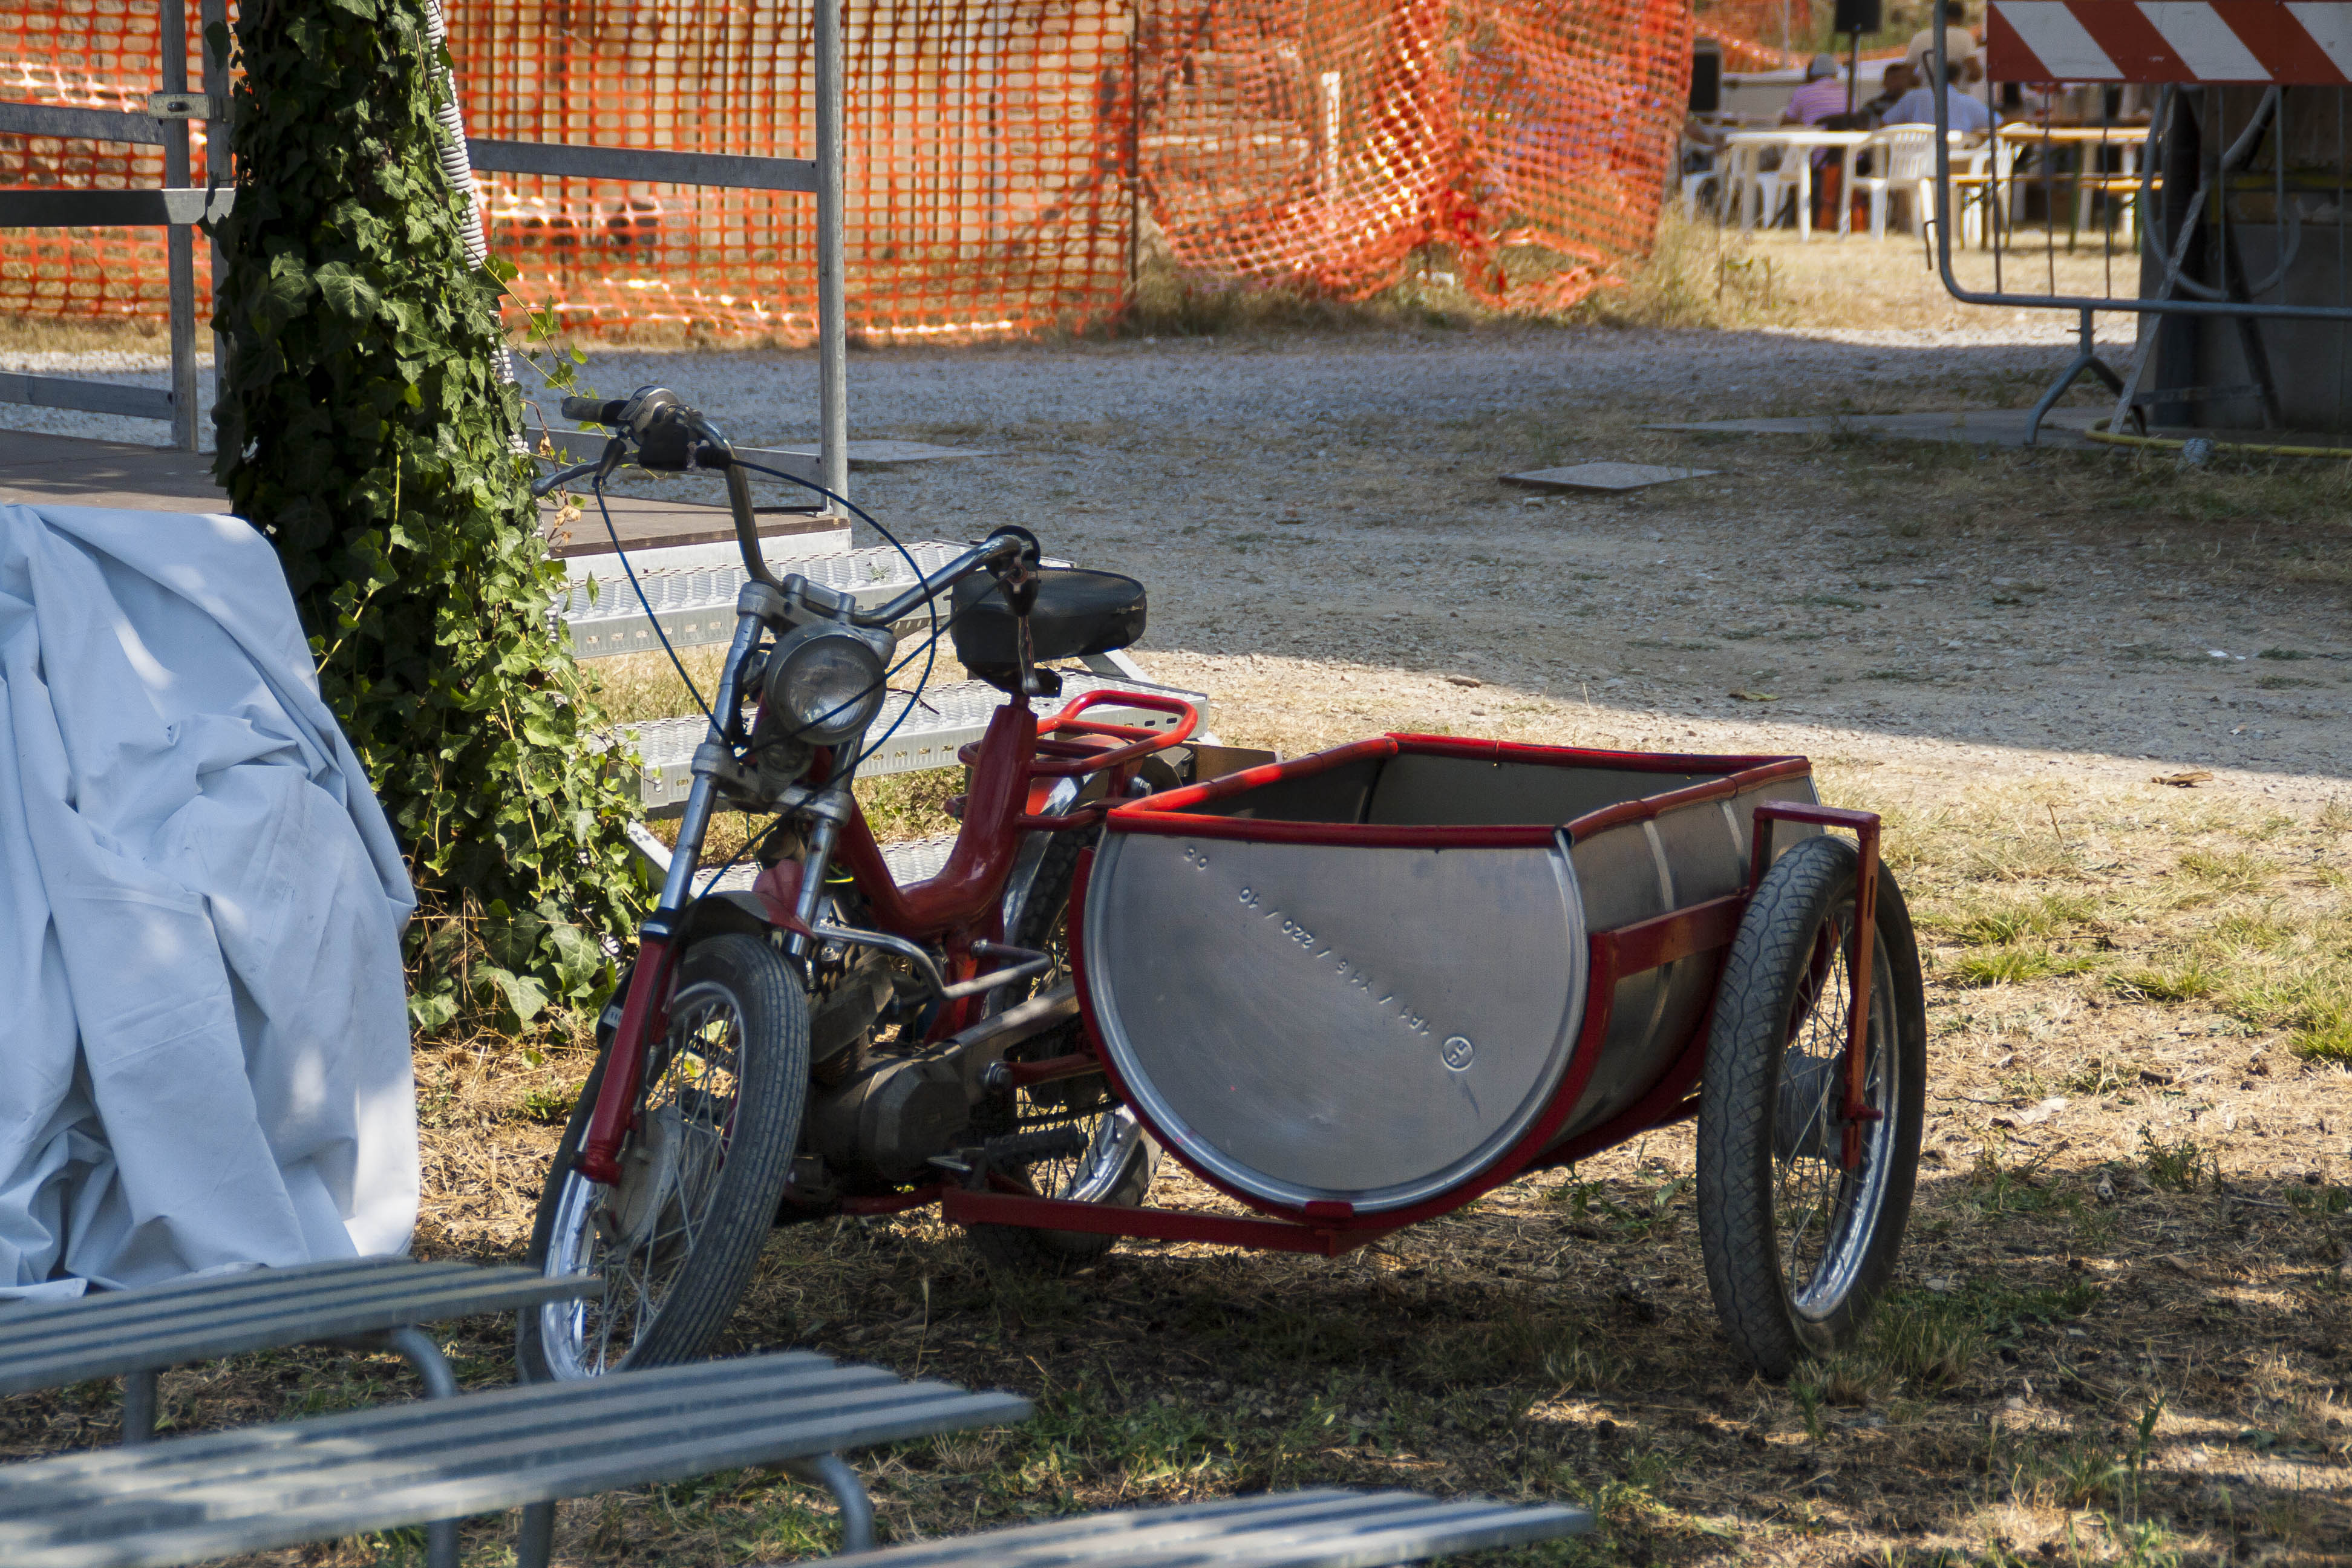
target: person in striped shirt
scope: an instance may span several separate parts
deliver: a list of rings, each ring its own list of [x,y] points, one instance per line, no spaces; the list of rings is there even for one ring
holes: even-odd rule
[[[1806,82],[1795,90],[1781,119],[1784,125],[1814,125],[1830,116],[1846,111],[1847,89],[1839,79],[1839,65],[1832,54],[1817,53],[1808,64]]]
[[[1817,53],[1808,64],[1806,82],[1795,90],[1781,120],[1783,125],[1817,125],[1826,119],[1847,112],[1848,88],[1839,78],[1839,65],[1832,54]],[[1809,155],[1812,165],[1817,212],[1813,221],[1817,224],[1833,224],[1839,197],[1837,175],[1831,167],[1828,149],[1815,148]]]

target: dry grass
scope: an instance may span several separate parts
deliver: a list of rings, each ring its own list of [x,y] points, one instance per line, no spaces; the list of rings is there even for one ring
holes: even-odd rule
[[[861,1459],[892,1536],[950,1533],[1065,1510],[1328,1482],[1591,1500],[1604,1520],[1597,1536],[1531,1555],[1580,1563],[2157,1564],[2337,1562],[2352,1534],[2347,1245],[2352,1245],[2352,1079],[2318,1042],[2352,971],[2346,866],[2352,812],[2275,813],[2157,788],[1989,785],[1961,801],[1864,763],[1825,764],[1829,796],[1880,809],[1929,955],[1932,1080],[1920,1199],[1898,1287],[1855,1352],[1776,1388],[1743,1374],[1714,1330],[1691,1213],[1689,1130],[1677,1127],[1331,1261],[1134,1242],[1071,1279],[989,1279],[954,1230],[924,1215],[794,1226],[772,1239],[730,1348],[791,1343],[1032,1395],[1042,1414],[1028,1426],[911,1445]],[[498,1258],[522,1248],[541,1165],[588,1058],[578,1037],[548,1037],[524,1052],[486,1038],[419,1053],[428,1201],[420,1252]],[[829,1550],[831,1505],[787,1479],[745,1473],[567,1504],[558,1531],[561,1559],[583,1564],[730,1564]],[[173,1421],[205,1426],[395,1398],[405,1385],[395,1362],[304,1350],[184,1370],[163,1384]],[[16,1454],[110,1438],[116,1392],[103,1382],[13,1403],[1,1440]],[[467,1382],[510,1376],[503,1321],[447,1329]],[[350,1541],[300,1560],[344,1564],[420,1562],[418,1541]],[[1155,1201],[1212,1209],[1233,1205],[1171,1170]],[[2011,976],[1970,972],[1969,959],[2007,951],[2047,957]],[[2210,984],[2165,1001],[2142,978],[2195,966]],[[507,1562],[504,1535],[469,1530],[469,1562]]]
[[[0,316],[0,353],[122,353],[162,355],[169,353],[168,337],[163,322],[129,320],[55,320],[26,314]],[[209,340],[201,344],[203,358],[210,358]]]

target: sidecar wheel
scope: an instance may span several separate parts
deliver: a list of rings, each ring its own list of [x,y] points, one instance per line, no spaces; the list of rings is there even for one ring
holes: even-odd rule
[[[1847,1349],[1892,1276],[1911,1203],[1920,1143],[1926,1065],[1923,986],[1916,942],[1899,887],[1882,865],[1877,879],[1865,1100],[1879,1119],[1862,1122],[1861,1160],[1852,1172],[1843,1168],[1844,1082],[1859,853],[1848,840],[1823,835],[1799,842],[1774,863],[1748,904],[1723,971],[1703,1073],[1697,1135],[1697,1211],[1709,1287],[1727,1334],[1742,1355],[1769,1378],[1786,1378],[1803,1360]]]

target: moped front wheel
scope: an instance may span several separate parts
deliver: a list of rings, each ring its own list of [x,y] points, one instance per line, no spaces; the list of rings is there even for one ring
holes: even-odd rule
[[[540,1200],[529,1262],[551,1277],[591,1272],[603,1281],[596,1294],[524,1311],[518,1330],[519,1360],[526,1382],[581,1380],[620,1368],[670,1365],[702,1354],[722,1331],[750,1279],[785,1185],[798,1140],[807,1086],[808,1009],[798,977],[771,946],[747,934],[729,933],[695,943],[683,958],[667,1033],[648,1052],[639,1116],[620,1153],[621,1181],[610,1186],[593,1182],[575,1166],[609,1057],[600,1058],[570,1117]]]

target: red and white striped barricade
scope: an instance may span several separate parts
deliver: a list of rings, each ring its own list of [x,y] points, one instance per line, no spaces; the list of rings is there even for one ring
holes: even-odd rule
[[[2335,393],[2352,332],[2352,279],[2342,275],[2346,247],[2308,241],[2315,225],[2338,230],[2351,221],[2343,94],[2352,84],[2352,0],[1990,0],[1981,91],[1994,126],[1963,163],[1945,135],[1937,152],[1937,214],[1967,214],[1962,232],[1990,254],[1977,258],[1955,243],[1952,223],[1937,221],[1936,259],[1947,290],[1962,302],[2077,311],[2078,352],[2030,415],[2026,441],[2034,442],[2042,418],[2077,378],[2093,374],[2118,396],[2106,430],[2146,425],[2150,407],[2179,412],[2216,405],[2259,409],[2262,426],[2339,422],[2352,412]],[[2134,312],[2141,322],[2131,361],[2121,374],[2103,362],[2094,342],[2095,311]],[[2264,331],[2262,323],[2293,319],[2343,323],[2331,332]],[[1950,132],[1956,107],[1938,94],[1937,131]],[[2085,248],[2094,244],[2101,280],[2085,287]],[[1940,79],[1946,65],[1940,34],[1933,60]],[[2139,389],[2158,361],[2158,390]]]

